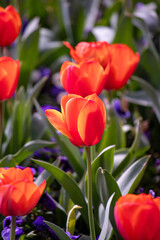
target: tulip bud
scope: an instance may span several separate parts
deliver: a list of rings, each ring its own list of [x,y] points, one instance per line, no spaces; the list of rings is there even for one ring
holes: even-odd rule
[[[20,17],[18,13],[13,6],[12,7],[11,5],[6,8],[5,9],[1,7],[0,8],[0,44],[1,47],[8,46],[16,39],[20,31],[21,27],[21,21]]]

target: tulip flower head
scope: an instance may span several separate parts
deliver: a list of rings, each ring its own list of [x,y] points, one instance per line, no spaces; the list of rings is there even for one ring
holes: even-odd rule
[[[22,170],[18,168],[12,168],[14,167],[6,169],[4,168],[0,168],[0,214],[4,215],[5,216],[21,216],[26,215],[31,212],[34,207],[35,207],[41,196],[45,188],[46,183],[45,180],[43,181],[39,187],[33,182],[33,174],[30,168],[26,168]]]
[[[0,8],[0,44],[1,47],[8,46],[16,39],[20,31],[21,27],[21,21],[20,17],[18,13],[14,7],[10,5],[6,8],[5,9],[1,7]]]
[[[70,94],[76,94],[85,97],[94,93],[98,95],[100,94],[104,87],[107,78],[109,73],[110,65],[109,63],[105,69],[104,71],[103,67],[100,64],[98,60],[94,58],[95,59],[86,59],[81,62],[81,63],[77,64],[70,62],[67,61],[62,64],[61,70],[60,72],[61,78],[60,78],[62,85],[66,91]]]
[[[97,58],[99,62],[102,66],[105,69],[108,64],[108,63],[110,60],[110,49],[109,51],[110,46],[111,45],[104,41],[98,41],[96,42],[81,42],[76,45],[75,49],[68,43],[70,42],[63,42],[66,47],[70,49],[70,54],[74,60],[78,63],[79,63],[85,59],[93,58]]]
[[[114,214],[117,227],[124,240],[156,240],[160,239],[160,197],[154,199],[152,195],[150,194],[141,194],[137,195],[131,194],[127,194],[127,195],[120,197],[117,202],[114,209]]]
[[[84,98],[78,95],[70,94],[63,97],[61,101],[61,108],[62,114],[58,111],[51,109],[46,110],[47,117],[51,124],[63,134],[68,137],[73,144],[77,146],[91,146],[96,144],[100,141],[105,127],[106,121],[106,113],[105,108],[103,102],[99,99],[97,95],[95,94],[90,95]]]
[[[89,42],[91,43],[84,42],[80,42],[74,49],[68,42],[64,42],[64,45],[70,49],[70,54],[75,61],[79,63],[85,59],[96,58],[97,58],[102,67],[105,69],[109,62],[110,64],[109,76],[106,79],[104,89],[108,90],[119,89],[123,87],[127,82],[131,76],[134,72],[140,59],[140,57],[138,53],[134,53],[131,48],[124,44],[113,44],[111,45],[106,42]]]
[[[112,44],[110,48],[111,59],[109,76],[108,77],[105,84],[104,88],[107,90],[119,89],[123,87],[127,82],[131,76],[134,72],[140,59],[140,57],[138,53],[134,53],[131,48],[124,44]]]
[[[12,97],[14,93],[18,83],[20,71],[20,65],[19,60],[16,60],[16,61],[9,57],[0,57],[0,101],[8,99]]]

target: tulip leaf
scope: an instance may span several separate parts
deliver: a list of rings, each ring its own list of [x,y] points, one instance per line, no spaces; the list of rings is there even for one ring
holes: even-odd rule
[[[139,83],[139,84],[145,92],[148,97],[150,100],[152,104],[152,106],[156,115],[157,118],[160,124],[160,98],[156,90],[156,89],[153,88],[151,84],[150,84],[146,81],[143,79],[136,76],[133,76],[132,79],[133,80]]]
[[[133,104],[137,104],[143,106],[152,107],[152,102],[144,90],[138,90],[140,91],[136,91],[125,93],[123,96],[127,101],[133,103]]]
[[[34,140],[36,141],[31,141],[25,144],[19,151],[14,154],[10,154],[5,156],[5,157],[0,160],[0,167],[10,167],[14,166],[14,167],[19,164],[34,153],[37,150],[44,147],[49,147],[55,145],[53,144],[55,143],[41,140]]]
[[[44,168],[51,173],[62,186],[67,192],[74,203],[82,207],[80,210],[80,211],[82,214],[87,223],[88,223],[88,218],[87,205],[83,195],[80,189],[77,184],[72,177],[71,177],[63,171],[60,169],[50,164],[43,161],[38,160],[34,160],[34,162]]]
[[[98,207],[99,201],[99,196],[97,191],[95,179],[97,170],[100,166],[101,167],[104,169],[108,169],[108,171],[110,171],[112,167],[111,168],[113,162],[114,156],[115,146],[113,145],[106,148],[100,153],[99,154],[93,162],[92,160],[92,166],[91,164],[92,170],[92,178],[93,198],[93,205],[97,207]],[[88,175],[86,175],[86,185],[87,187],[87,183]],[[102,156],[105,154],[105,157]]]
[[[71,164],[71,165],[77,174],[80,179],[83,175],[85,171],[85,167],[83,159],[78,151],[77,147],[76,147],[72,144],[71,144],[67,138],[61,135],[61,136],[57,133],[55,129],[50,123],[47,118],[45,114],[42,110],[38,102],[35,99],[35,105],[37,110],[41,115],[49,130],[52,135],[56,141],[60,148],[62,152],[68,159]]]
[[[89,236],[83,235],[79,238],[77,239],[80,240],[91,240],[91,238]]]
[[[71,240],[68,235],[64,232],[64,230],[60,228],[60,227],[54,224],[47,221],[45,221],[43,222],[47,225],[53,230],[60,240]]]
[[[96,176],[96,183],[97,189],[99,192],[100,197],[102,202],[104,206],[105,207],[110,197],[113,193],[115,193],[110,206],[109,217],[112,224],[112,226],[116,235],[118,236],[118,239],[122,239],[121,238],[117,229],[114,218],[114,207],[116,202],[121,195],[121,192],[117,183],[113,176],[106,170],[101,168],[100,167],[97,171]]]
[[[109,118],[107,125],[101,140],[99,146],[98,151],[102,151],[106,146],[115,145],[116,149],[125,147],[126,143],[125,142],[125,135],[122,129],[122,124],[120,119],[115,111],[111,105],[108,110]]]
[[[70,211],[68,214],[66,226],[66,232],[70,232],[71,235],[74,235],[75,226],[76,222],[76,216],[75,211],[76,209],[80,209],[81,207],[77,205],[75,205]]]
[[[27,100],[31,102],[33,102],[34,97],[36,99],[39,95],[46,82],[47,78],[48,77],[44,77],[39,81],[38,82],[38,83],[28,91],[28,99]]]
[[[109,213],[110,207],[114,194],[114,192],[110,197],[107,203],[105,211],[103,226],[100,234],[98,240],[104,240],[106,237],[108,231],[109,219]]]
[[[122,14],[119,19],[117,28],[115,29],[117,29],[114,40],[113,42],[116,43],[121,43],[125,44],[129,46],[134,50],[135,49],[135,45],[133,40],[133,36],[132,31],[133,33],[133,28],[132,19],[130,17],[126,16],[123,14]]]
[[[98,191],[102,202],[105,207],[107,203],[111,195],[115,192],[115,197],[117,197],[117,199],[121,196],[121,192],[117,183],[113,176],[106,170],[101,168],[98,168],[96,175],[96,183],[97,191]]]
[[[129,167],[120,177],[117,182],[122,193],[122,195],[129,194],[127,193],[132,193],[135,189],[140,181],[143,175],[147,165],[149,158],[148,156],[144,156],[144,157],[139,160],[138,160]]]
[[[131,147],[130,148],[128,152],[125,156],[123,160],[119,163],[115,162],[117,161],[114,162],[113,176],[116,178],[120,175],[125,168],[129,165],[132,160],[134,160],[135,155],[136,157],[136,152],[139,146],[141,137],[141,127],[140,120],[139,120],[136,128],[136,132],[134,140]],[[118,162],[120,161],[119,160],[118,158],[114,159],[117,160],[118,160]]]
[[[36,61],[38,54],[38,47],[39,33],[39,29],[37,29],[31,33],[22,43],[20,47],[19,55],[19,59],[22,63],[21,67],[19,83],[19,86],[23,85],[26,89],[27,88],[28,82],[31,72],[34,68],[36,63]]]

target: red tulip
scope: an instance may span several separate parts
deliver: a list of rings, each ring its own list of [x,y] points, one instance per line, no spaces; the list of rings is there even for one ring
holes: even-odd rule
[[[0,214],[4,215],[5,216],[22,216],[27,214],[32,211],[33,208],[35,207],[45,188],[46,183],[45,179],[39,187],[33,182],[33,176],[32,172],[30,168],[26,168],[22,170],[18,168],[12,168],[14,167],[6,169],[4,168],[0,168]]]
[[[0,8],[0,44],[1,47],[5,46],[9,46],[17,37],[20,31],[21,27],[21,21],[20,17],[18,13],[13,6],[12,7],[11,5],[6,8],[5,9],[1,7]]]
[[[74,49],[68,42],[64,42],[65,46],[67,46],[70,50],[70,54],[75,61],[79,63],[85,59],[92,58],[97,58],[99,62],[102,66],[105,69],[108,64],[108,61],[111,65],[110,66],[109,76],[106,78],[106,82],[104,87],[106,90],[119,89],[123,87],[134,72],[140,59],[140,57],[138,53],[134,53],[131,48],[124,44],[117,44],[109,45],[108,43],[104,42],[93,42],[89,43],[85,42],[80,42]]]
[[[114,209],[114,214],[117,227],[124,240],[156,240],[160,239],[160,199],[159,197],[154,199],[151,195],[143,194],[136,195],[132,194],[128,194],[128,195],[120,197],[117,202]]]
[[[124,44],[114,44],[110,46],[111,62],[109,76],[106,81],[104,88],[107,90],[118,89],[122,88],[127,82],[135,70],[140,59],[140,57],[138,53],[134,53],[131,48]]]
[[[109,50],[110,44],[106,43],[108,42],[102,41],[103,42],[97,41],[99,42],[81,42],[76,45],[75,49],[68,43],[70,42],[63,42],[65,46],[69,48],[70,50],[70,54],[74,60],[78,63],[79,63],[85,59],[92,58],[97,58],[100,63],[104,69],[105,69],[108,64],[108,63],[110,60],[110,52]]]
[[[61,101],[61,107],[62,113],[52,109],[46,110],[47,117],[51,124],[63,134],[68,137],[73,144],[77,146],[91,146],[97,144],[100,140],[102,136],[105,127],[106,121],[106,113],[104,105],[102,101],[98,98],[96,94],[90,95],[84,98],[78,95],[70,94],[63,97]]]
[[[11,98],[13,95],[17,86],[19,78],[20,70],[20,64],[18,60],[16,61],[9,57],[0,57],[0,94],[0,101]]]
[[[99,64],[99,63],[97,59],[86,59],[83,61],[78,65],[74,63],[68,61],[63,63],[61,69],[60,73],[61,77],[61,82],[65,90],[69,93],[73,93],[81,96],[84,97],[91,94],[95,93],[99,95],[103,89],[107,78],[108,77],[110,64],[108,64],[104,71],[103,67]]]

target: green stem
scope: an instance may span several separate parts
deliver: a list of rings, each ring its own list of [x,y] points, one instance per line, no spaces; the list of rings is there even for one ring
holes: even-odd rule
[[[16,216],[12,216],[11,225],[10,239],[11,240],[15,240],[15,236],[16,222]]]
[[[87,160],[87,164],[88,178],[88,208],[89,224],[90,230],[91,240],[96,240],[95,230],[94,221],[93,213],[92,204],[92,179],[91,164],[91,160],[90,147],[86,147]]]

